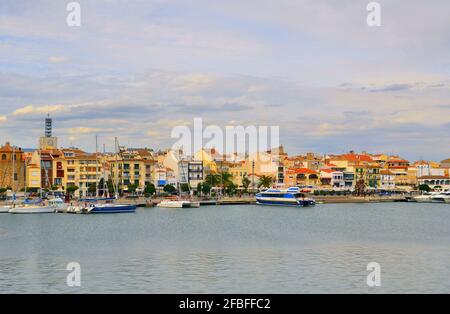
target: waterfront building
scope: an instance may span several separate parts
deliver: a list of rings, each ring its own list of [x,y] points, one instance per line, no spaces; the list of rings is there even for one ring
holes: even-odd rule
[[[113,183],[119,186],[119,190],[127,192],[130,186],[134,186],[139,189],[143,189],[148,181],[147,170],[147,165],[149,165],[148,159],[145,159],[140,155],[138,150],[121,147],[119,152],[108,157],[108,161],[111,172],[111,178]]]
[[[102,161],[100,154],[88,153],[76,148],[70,148],[68,149],[61,149],[65,160],[55,160],[56,164],[55,171],[60,172],[57,176],[63,178],[63,185],[67,189],[68,186],[76,186],[79,188],[75,193],[75,197],[80,197],[95,196],[95,192],[92,192],[92,190],[100,180],[103,174]],[[107,181],[108,178],[103,178]],[[89,191],[91,186],[91,193]]]
[[[243,181],[244,177],[248,178],[248,174],[249,170],[248,163],[247,161],[241,161],[243,162],[238,162],[233,164],[233,166],[229,168],[229,171],[232,176],[232,180],[234,185],[236,185],[238,189],[243,189]]]
[[[442,190],[449,190],[450,188],[450,177],[446,176],[426,176],[418,178],[418,184],[420,185],[425,184],[429,186],[433,189]]]
[[[320,183],[322,187],[330,188],[335,189],[341,189],[345,187],[344,176],[343,172],[341,171],[336,170],[327,168],[323,168],[319,170],[320,178]]]
[[[319,173],[314,170],[306,168],[287,168],[285,175],[285,181],[287,185],[292,186],[310,186],[315,187],[320,185]]]
[[[203,162],[200,160],[190,160],[188,164],[188,179],[190,187],[194,190],[196,190],[199,183],[203,183],[204,178],[205,176]]]
[[[26,185],[27,189],[33,191],[33,190],[37,192],[41,187],[41,175],[40,158],[38,150],[30,153],[25,153],[26,167]]]
[[[19,147],[12,146],[8,141],[4,145],[0,147],[0,188],[11,188],[16,192],[24,189],[25,185],[25,175],[26,171],[25,162],[25,158],[23,150]]]
[[[381,179],[381,183],[380,188],[384,190],[395,190],[396,187],[395,182],[395,174],[389,170],[387,169],[383,169],[380,171]]]

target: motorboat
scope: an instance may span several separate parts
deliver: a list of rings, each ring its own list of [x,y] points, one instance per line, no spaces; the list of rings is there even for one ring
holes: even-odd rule
[[[188,200],[164,200],[160,202],[160,203],[156,205],[157,207],[166,208],[187,208],[198,207],[200,206],[199,202],[192,202]]]
[[[269,205],[288,206],[301,207],[314,206],[316,203],[314,199],[306,197],[305,193],[301,193],[299,187],[291,187],[286,190],[273,189],[269,189],[260,193],[256,194],[256,203],[259,205]]]
[[[441,193],[437,192],[426,192],[421,195],[420,195],[413,197],[414,201],[421,203],[431,203],[432,201],[432,197],[436,196]]]
[[[450,193],[449,191],[445,191],[435,195],[431,196],[431,202],[436,203],[445,203],[446,201],[446,200],[450,199]]]

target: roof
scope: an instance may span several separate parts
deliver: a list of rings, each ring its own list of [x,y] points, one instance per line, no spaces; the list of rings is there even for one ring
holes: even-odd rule
[[[450,164],[450,158],[446,159],[442,161],[441,160],[441,164],[446,163]]]
[[[307,168],[289,168],[287,171],[287,173],[292,174],[317,174],[319,173],[315,171]]]
[[[348,153],[350,154],[345,154],[341,156],[343,158],[348,161],[355,162],[361,161],[366,162],[371,162],[374,160],[368,155],[356,154]]]

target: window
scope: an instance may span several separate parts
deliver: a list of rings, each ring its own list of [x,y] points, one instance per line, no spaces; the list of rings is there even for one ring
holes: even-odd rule
[[[139,164],[135,164],[134,167],[135,170],[139,170],[140,169]]]
[[[6,154],[2,154],[2,160],[6,160],[7,158]]]

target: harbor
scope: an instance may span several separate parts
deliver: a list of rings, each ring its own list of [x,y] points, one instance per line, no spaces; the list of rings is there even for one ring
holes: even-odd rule
[[[450,211],[446,204],[392,202],[388,203],[342,204],[319,204],[314,207],[299,208],[249,205],[229,206],[202,206],[198,208],[169,209],[161,208],[138,208],[134,214],[102,215],[0,215],[0,277],[2,281],[0,293],[139,293],[224,293],[231,291],[238,293],[374,293],[447,293],[449,273]],[[374,289],[366,285],[366,265],[374,260],[382,266],[383,285]],[[81,265],[82,278],[80,287],[68,287],[65,282],[67,264],[74,261]]]

